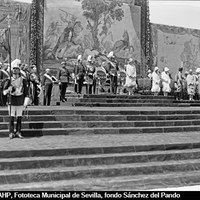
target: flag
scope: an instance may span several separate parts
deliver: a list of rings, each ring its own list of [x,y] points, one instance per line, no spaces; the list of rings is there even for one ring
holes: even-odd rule
[[[0,46],[1,46],[8,52],[10,52],[9,35],[9,30],[7,29],[1,29],[0,32]]]

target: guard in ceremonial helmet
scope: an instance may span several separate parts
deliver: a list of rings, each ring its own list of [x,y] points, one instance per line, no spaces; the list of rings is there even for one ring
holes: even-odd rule
[[[10,115],[9,135],[10,139],[13,139],[14,137],[18,137],[22,139],[23,139],[23,137],[21,133],[22,119],[22,115],[24,107],[25,107],[29,104],[28,103],[27,99],[29,99],[28,87],[27,81],[23,78],[22,77],[20,73],[20,68],[18,64],[14,64],[14,65],[11,64],[12,73],[11,76],[11,81],[9,78],[7,81],[4,86],[4,87],[3,91],[4,95],[9,95],[8,100],[9,100],[8,105],[9,103],[8,108]],[[16,128],[16,132],[14,132],[14,122],[16,116],[17,121]]]
[[[118,69],[118,64],[117,60],[116,60],[113,52],[110,52],[107,57],[108,57],[109,61],[107,61],[107,71],[109,75],[110,79],[111,93],[115,94],[117,93],[118,77],[118,73],[119,67]]]
[[[93,59],[93,56],[89,55],[87,60],[86,71],[86,76],[87,78],[86,83],[87,81],[86,89],[87,93],[92,94],[92,89],[94,86],[94,79],[95,67]]]

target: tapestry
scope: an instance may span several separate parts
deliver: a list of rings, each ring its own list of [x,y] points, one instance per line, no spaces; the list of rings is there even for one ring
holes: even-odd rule
[[[11,20],[11,54],[12,60],[16,59],[16,58],[20,59],[23,63],[29,63],[29,26],[30,18],[29,20],[30,14],[30,4],[24,3],[8,0],[0,0],[0,58],[1,62],[8,62],[9,58],[8,53],[6,50],[6,43],[8,43],[8,36],[7,32],[8,24],[8,15],[10,16]]]
[[[141,7],[134,5],[134,6],[127,3],[121,3],[115,0],[111,1],[84,0],[80,1],[74,0],[61,0],[57,1],[53,0],[48,0],[44,16],[44,42],[43,47],[44,65],[50,67],[56,68],[60,66],[60,61],[66,59],[71,60],[76,59],[78,55],[82,54],[84,59],[89,55],[95,55],[100,52],[106,55],[111,51],[113,51],[117,57],[123,62],[128,58],[132,57],[140,63],[141,61],[141,45],[140,41],[141,35]]]
[[[153,65],[158,66],[161,72],[166,65],[169,68],[173,78],[177,72],[179,67],[183,67],[185,72],[191,69],[195,72],[196,68],[200,66],[200,30],[190,29],[187,28],[170,26],[157,24],[151,24],[152,32],[152,36],[153,46],[152,50],[153,58]]]

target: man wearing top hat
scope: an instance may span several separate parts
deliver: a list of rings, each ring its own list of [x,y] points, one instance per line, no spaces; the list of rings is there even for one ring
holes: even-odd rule
[[[28,105],[28,101],[25,100],[28,98],[28,88],[27,81],[23,78],[22,77],[20,73],[20,69],[19,65],[15,64],[16,65],[11,66],[11,71],[12,69],[11,76],[11,81],[10,79],[5,83],[3,91],[4,95],[9,95],[8,100],[9,98],[8,108],[10,116],[9,135],[10,139],[13,139],[14,137],[18,137],[22,139],[23,139],[23,136],[21,135],[22,117],[23,109]],[[16,128],[16,132],[14,132],[14,124],[15,116],[17,121]]]

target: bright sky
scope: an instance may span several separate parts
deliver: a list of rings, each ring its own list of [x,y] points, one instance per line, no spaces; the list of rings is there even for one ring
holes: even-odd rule
[[[173,0],[169,1],[165,0],[149,0],[150,10],[150,21],[153,23],[157,23],[169,25],[179,26],[183,27],[196,29],[200,29],[200,0],[196,1],[192,0],[188,1],[182,0],[183,1]]]
[[[170,0],[172,1],[164,0],[149,0],[150,10],[150,20],[152,23],[156,23],[169,25],[178,26],[189,28],[200,29],[200,0]],[[18,1],[31,3],[33,1],[31,0],[15,0]]]

